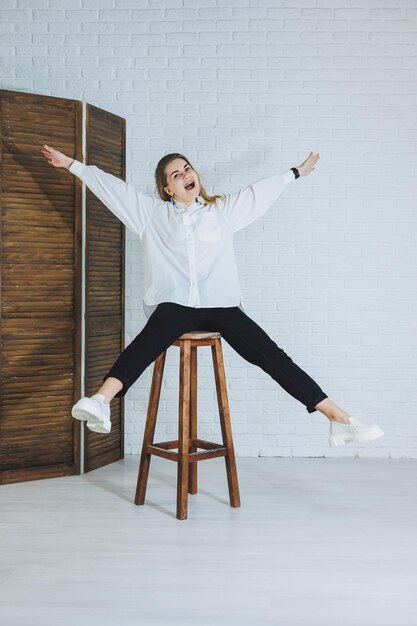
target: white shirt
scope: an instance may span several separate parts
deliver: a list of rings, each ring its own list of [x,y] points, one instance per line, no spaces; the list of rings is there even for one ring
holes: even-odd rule
[[[295,173],[290,170],[261,179],[234,193],[227,195],[225,199],[217,200],[216,205],[206,204],[200,195],[188,208],[177,202],[165,201],[143,193],[130,184],[92,165],[88,166],[74,159],[69,169],[74,175],[78,176],[112,213],[131,231],[139,236],[144,250],[144,284],[143,307],[148,319],[159,303],[169,301],[192,307],[227,307],[238,306],[245,312],[240,286],[233,242],[233,234],[247,226],[265,214],[289,183],[295,180]]]

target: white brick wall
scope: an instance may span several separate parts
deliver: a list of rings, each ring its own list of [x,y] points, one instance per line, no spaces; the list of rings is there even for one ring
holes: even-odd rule
[[[300,1],[286,3],[275,0],[88,0],[1,0],[0,18],[1,88],[82,99],[127,118],[127,179],[149,193],[155,193],[153,173],[160,156],[173,151],[185,152],[201,174],[206,188],[213,193],[236,191],[252,181],[299,164],[312,150],[322,155],[314,174],[291,184],[265,217],[235,236],[242,287],[248,312],[323,388],[335,402],[360,419],[379,423],[387,434],[379,440],[353,448],[328,448],[328,420],[319,412],[310,414],[264,372],[243,360],[224,342],[224,348],[235,444],[239,455],[304,456],[417,457],[417,371],[416,138],[417,10],[415,0],[391,0],[382,4],[375,0],[335,2],[321,0],[319,8]],[[127,283],[126,344],[130,343],[146,322],[142,309],[143,261],[139,239],[127,233]],[[151,365],[126,395],[126,453],[139,453],[151,378]],[[178,399],[178,348],[171,347],[168,354],[157,432],[162,439],[176,434]],[[209,348],[200,350],[200,435],[215,439],[220,435]]]

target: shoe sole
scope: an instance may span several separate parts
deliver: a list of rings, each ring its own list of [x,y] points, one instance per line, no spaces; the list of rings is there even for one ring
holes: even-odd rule
[[[87,422],[87,426],[92,432],[96,432],[106,434],[110,433],[111,429],[111,422],[106,420],[105,422],[95,423]]]
[[[353,438],[346,434],[341,433],[336,435],[331,435],[329,438],[329,443],[330,447],[336,447],[350,443],[354,444],[374,440],[383,436],[384,436],[384,432],[378,427],[375,427],[373,430],[361,436],[357,436]]]

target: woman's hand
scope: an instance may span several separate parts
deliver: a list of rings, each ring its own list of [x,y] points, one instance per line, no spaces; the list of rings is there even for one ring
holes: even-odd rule
[[[312,151],[307,158],[301,165],[297,166],[300,176],[306,176],[310,174],[315,169],[314,165],[315,166],[320,157],[319,153],[315,154],[314,156]]]
[[[48,162],[57,167],[62,167],[68,169],[74,160],[71,158],[45,144],[41,151],[43,155],[47,158]]]

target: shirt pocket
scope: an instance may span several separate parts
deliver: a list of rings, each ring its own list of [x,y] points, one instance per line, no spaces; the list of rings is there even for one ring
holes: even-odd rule
[[[208,212],[201,216],[197,224],[197,236],[199,240],[206,242],[212,242],[220,240],[222,235],[220,225],[216,214],[212,212]]]

